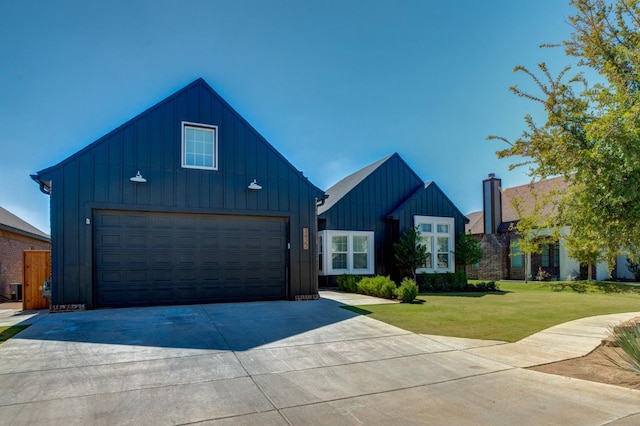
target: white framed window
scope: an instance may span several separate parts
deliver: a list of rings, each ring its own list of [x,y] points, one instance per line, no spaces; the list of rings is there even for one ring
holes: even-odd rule
[[[417,269],[417,273],[426,272],[430,273],[437,272],[455,272],[454,252],[455,236],[454,234],[455,224],[454,218],[448,217],[414,216],[414,225],[419,230],[421,243],[427,248],[427,261],[422,267]]]
[[[191,168],[211,170],[218,170],[218,126],[186,122],[182,122],[182,134],[181,155],[183,168]]]
[[[327,230],[319,232],[318,238],[322,248],[319,249],[319,273],[322,275],[338,275],[346,273],[364,275],[370,275],[374,273],[374,232],[370,231],[348,231]]]

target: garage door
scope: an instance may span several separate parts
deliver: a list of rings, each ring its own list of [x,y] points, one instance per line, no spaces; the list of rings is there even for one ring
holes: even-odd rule
[[[285,299],[286,295],[287,255],[287,220],[282,218],[185,214],[100,210],[94,212],[93,259],[97,306],[107,307],[179,304]]]

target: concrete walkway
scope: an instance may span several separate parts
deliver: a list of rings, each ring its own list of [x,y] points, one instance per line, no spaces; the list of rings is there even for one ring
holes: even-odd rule
[[[599,317],[593,323],[575,324],[538,334],[542,340],[510,344],[414,334],[340,308],[345,302],[361,304],[385,302],[322,292],[322,300],[298,302],[268,302],[98,310],[55,314],[40,312],[22,316],[33,325],[0,346],[0,424],[20,425],[43,424],[126,424],[145,425],[193,424],[220,425],[358,425],[363,424],[434,425],[628,425],[640,423],[640,391],[545,374],[520,368],[520,353],[531,357],[537,344],[545,346],[554,343],[561,356],[577,355],[576,345],[586,348],[606,322],[619,319]],[[21,322],[0,309],[0,322]],[[563,346],[563,335],[572,339],[577,335],[583,338]]]

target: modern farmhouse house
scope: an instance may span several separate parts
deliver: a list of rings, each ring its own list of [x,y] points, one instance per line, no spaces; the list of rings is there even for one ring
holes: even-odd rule
[[[198,79],[59,163],[31,176],[50,197],[52,244],[52,305],[85,304],[87,308],[309,298],[317,297],[316,206],[325,194],[310,182],[202,79]]]
[[[417,272],[455,272],[455,241],[463,230],[467,219],[434,182],[424,182],[396,152],[344,178],[326,191],[327,199],[318,209],[319,249],[319,265],[320,285],[334,285],[337,276],[347,273],[361,275],[390,275],[398,279],[398,270],[394,257],[393,244],[399,240],[401,234],[411,227],[418,227],[430,255],[427,265]]]

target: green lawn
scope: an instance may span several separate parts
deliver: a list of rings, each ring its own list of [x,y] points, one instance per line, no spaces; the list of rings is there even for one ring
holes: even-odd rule
[[[17,325],[15,326],[0,326],[0,344],[9,339],[21,331],[28,327],[28,325]]]
[[[608,283],[591,283],[581,282],[537,283],[499,282],[500,293],[436,293],[422,294],[418,297],[425,303],[376,305],[358,306],[351,310],[416,333],[506,341],[513,342],[539,331],[558,324],[580,318],[597,315],[627,312],[640,312],[640,286],[630,286]]]

